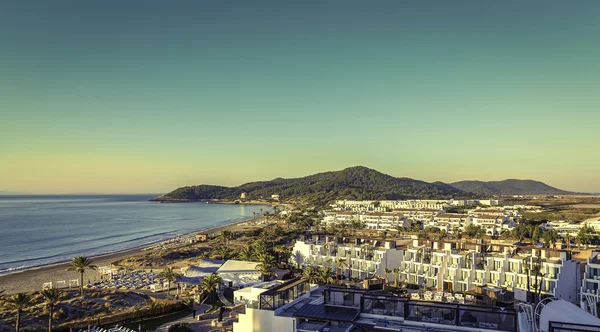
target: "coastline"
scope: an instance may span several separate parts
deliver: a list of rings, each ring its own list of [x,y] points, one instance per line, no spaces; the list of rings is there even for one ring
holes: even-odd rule
[[[79,273],[72,271],[65,271],[69,265],[69,261],[65,261],[18,270],[13,271],[0,275],[0,291],[5,291],[5,294],[11,294],[29,291],[42,290],[42,283],[53,281],[79,279]],[[161,243],[167,243],[171,240],[161,240],[143,246],[89,257],[95,266],[111,266],[113,262],[128,258],[146,252],[144,249],[154,246]],[[179,235],[178,237],[183,237],[195,234],[207,233],[209,234],[214,233],[246,223],[260,220],[262,216],[223,224],[205,228],[188,233]],[[96,271],[86,271],[85,279],[94,280],[100,280],[100,274]],[[176,247],[184,247],[190,245],[183,243]]]

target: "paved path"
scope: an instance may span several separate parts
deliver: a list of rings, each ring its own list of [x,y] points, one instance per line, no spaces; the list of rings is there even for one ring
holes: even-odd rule
[[[194,319],[192,314],[171,322],[164,324],[154,331],[164,332],[168,331],[169,326],[178,323],[188,323],[191,328],[196,332],[208,332],[214,330],[221,330],[223,329],[211,326],[211,322],[218,317],[218,310],[214,313],[207,316],[204,320],[200,321]],[[196,305],[197,313],[199,313],[211,308],[211,305]],[[225,321],[230,321],[231,319],[226,315],[224,318]],[[232,323],[230,323],[226,326],[231,327]]]
[[[224,293],[220,292],[218,292],[218,296],[220,301],[226,306],[230,307],[234,305],[234,304],[229,301],[225,298]]]

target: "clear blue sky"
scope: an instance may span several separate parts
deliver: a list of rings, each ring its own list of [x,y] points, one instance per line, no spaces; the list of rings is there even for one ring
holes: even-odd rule
[[[494,180],[531,177],[568,190],[600,191],[600,19],[600,1],[261,1],[259,5],[249,1],[6,1],[0,4],[0,190],[52,193],[77,192],[163,192],[182,185],[205,183],[233,185],[253,180],[299,176],[361,164],[392,175],[450,182],[467,179]]]

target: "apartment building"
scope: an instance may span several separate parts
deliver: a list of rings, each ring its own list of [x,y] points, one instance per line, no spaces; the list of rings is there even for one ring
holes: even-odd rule
[[[577,235],[581,227],[586,224],[579,222],[553,221],[548,221],[540,226],[543,230],[547,231],[552,229],[556,230],[561,237],[569,236],[573,237]]]
[[[486,252],[482,250],[485,246],[475,249],[458,248],[452,243],[443,243],[437,242],[427,245],[419,245],[416,239],[413,244],[406,248],[406,252],[400,265],[400,280],[423,287],[444,291],[465,292],[477,286],[486,286],[506,289],[515,293],[515,298],[522,301],[527,301],[527,289],[537,294],[539,285],[539,294],[543,297],[557,297],[571,302],[578,299],[577,295],[581,284],[580,262],[571,259],[567,252],[541,248],[529,248],[529,253],[516,255],[512,254],[514,247],[508,246],[496,246],[498,251]]]
[[[233,323],[233,332],[273,331],[284,332],[312,332],[316,331],[343,332],[383,330],[411,332],[426,331],[448,332],[453,331],[516,331],[518,322],[516,310],[466,305],[414,301],[404,298],[361,290],[329,286],[316,287],[311,288],[305,280],[294,279],[261,293],[258,300],[258,307],[247,306],[244,313],[240,314],[238,321]]]
[[[384,270],[386,267],[391,268],[398,266],[402,260],[403,250],[397,249],[394,241],[367,240],[361,239],[344,239],[337,237],[328,236],[323,238],[318,238],[314,240],[296,241],[292,250],[292,262],[300,266],[329,266],[340,275],[358,279],[364,279],[376,276],[385,276]],[[340,268],[336,263],[341,259],[345,261],[344,266]]]
[[[473,225],[479,226],[486,230],[486,235],[492,236],[499,235],[503,229],[510,229],[516,225],[515,222],[508,217],[503,215],[502,216],[486,215],[478,215],[480,216],[473,217],[472,220]]]
[[[348,224],[352,222],[359,221],[360,219],[360,215],[358,212],[346,211],[325,211],[324,214],[325,215],[321,223],[330,224]]]
[[[453,231],[453,229],[457,228],[460,230],[462,230],[473,222],[473,217],[466,214],[445,213],[441,213],[434,216],[433,220],[428,223],[424,223],[424,227],[435,227],[441,230],[444,230],[449,233]]]
[[[360,219],[364,224],[366,229],[377,230],[394,230],[400,227],[406,227],[410,226],[408,219],[401,213],[391,213],[373,212],[361,214]]]
[[[580,297],[581,307],[595,316],[598,315],[596,303],[600,302],[600,258],[599,251],[592,251],[591,256],[587,261],[580,291]]]

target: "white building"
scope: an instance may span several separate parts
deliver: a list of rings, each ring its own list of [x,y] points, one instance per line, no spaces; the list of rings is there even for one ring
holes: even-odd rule
[[[395,242],[391,241],[385,241],[353,239],[353,243],[342,243],[340,238],[328,237],[325,239],[317,240],[297,241],[293,247],[291,261],[300,266],[329,266],[340,275],[353,278],[361,279],[377,276],[384,276],[384,269],[398,266],[403,257],[403,250],[396,248]],[[340,269],[336,264],[342,258],[345,262],[344,267]]]
[[[472,223],[477,226],[481,227],[486,230],[486,235],[492,236],[499,235],[503,228],[508,229],[514,227],[515,223],[506,216],[482,215],[472,218]],[[506,223],[507,227],[502,226]]]
[[[473,222],[473,218],[470,216],[465,214],[444,213],[435,215],[432,222],[425,224],[426,228],[428,226],[435,227],[441,230],[445,230],[446,232],[450,233],[455,227],[462,231],[465,227],[469,225]]]
[[[598,251],[592,251],[591,256],[587,261],[580,291],[581,299],[580,297],[581,307],[597,316],[596,303],[600,302],[600,257]]]
[[[224,284],[229,287],[246,287],[261,282],[261,273],[255,267],[260,263],[235,260],[228,260],[223,264],[222,264],[216,272],[222,279]]]
[[[569,236],[576,236],[583,225],[586,225],[583,223],[572,222],[560,221],[549,221],[541,225],[541,228],[546,231],[552,229],[556,230],[558,234],[562,237]]]
[[[506,289],[515,292],[515,298],[526,302],[526,292],[528,288],[532,292],[537,291],[536,282],[540,285],[539,294],[544,297],[551,296],[570,301],[578,300],[577,294],[581,284],[580,262],[571,259],[566,251],[558,251],[549,249],[533,248],[529,254],[512,255],[510,247],[502,246],[506,249],[502,252],[481,253],[475,250],[462,250],[454,249],[451,243],[436,243],[432,246],[419,246],[416,240],[413,245],[408,247],[400,265],[400,280],[423,287],[433,288],[438,290],[464,292],[478,286],[488,286]],[[535,271],[539,265],[540,271],[536,278]],[[529,273],[529,285],[527,278]]]
[[[454,331],[516,331],[518,322],[516,310],[510,309],[488,308],[470,305],[459,305],[448,303],[438,303],[433,307],[430,302],[414,301],[404,298],[361,290],[328,286],[310,289],[304,280],[292,280],[259,294],[258,308],[246,307],[245,313],[239,315],[239,321],[233,324],[234,332],[274,331],[281,332],[328,332],[377,331],[381,330],[410,332],[427,331],[449,332]]]
[[[399,227],[408,227],[409,223],[402,213],[389,213],[375,212],[371,212],[360,215],[360,219],[365,225],[365,229],[378,230],[395,230]]]

